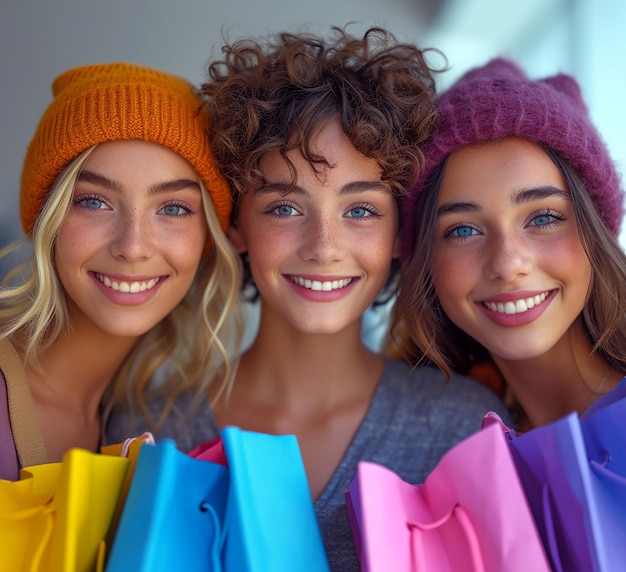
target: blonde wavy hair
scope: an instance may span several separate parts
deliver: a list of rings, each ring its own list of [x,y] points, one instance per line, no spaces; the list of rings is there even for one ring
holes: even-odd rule
[[[243,322],[239,300],[241,280],[241,264],[239,256],[222,230],[207,189],[198,176],[203,198],[203,207],[213,245],[211,252],[201,262],[192,286],[178,306],[148,332],[141,336],[111,381],[103,401],[104,418],[115,405],[124,405],[134,411],[138,406],[156,431],[175,406],[174,402],[180,393],[191,391],[197,403],[207,398],[209,387],[218,384],[214,394],[216,399],[231,387],[236,367],[233,357],[241,342]],[[55,270],[54,255],[56,240],[71,204],[75,183],[83,165],[96,145],[79,154],[58,177],[36,220],[31,236],[0,250],[0,260],[26,246],[31,248],[30,256],[7,273],[0,291],[0,339],[9,338],[22,356],[26,369],[39,367],[38,356],[70,326],[68,310],[72,303],[66,295]],[[156,395],[165,395],[167,404],[158,419],[151,418],[146,407],[147,400]],[[166,373],[156,384],[155,375],[160,370]]]

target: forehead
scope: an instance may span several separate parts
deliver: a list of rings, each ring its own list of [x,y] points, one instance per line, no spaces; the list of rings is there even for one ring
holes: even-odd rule
[[[504,191],[513,191],[536,186],[553,186],[558,188],[567,189],[563,175],[541,146],[536,143],[516,137],[509,137],[504,139],[466,146],[454,151],[448,159],[441,183],[440,198],[445,198],[445,194],[470,193]]]
[[[264,178],[268,181],[281,180],[285,182],[290,181],[294,173],[298,183],[314,180],[318,183],[324,184],[335,179],[345,179],[351,176],[356,179],[381,181],[382,170],[376,160],[365,156],[358,151],[343,132],[337,120],[333,119],[320,128],[313,136],[309,146],[312,153],[322,159],[321,163],[311,163],[304,157],[299,149],[290,150],[283,155],[277,151],[267,153],[261,160],[260,168]],[[294,167],[295,173],[291,172],[289,162]]]

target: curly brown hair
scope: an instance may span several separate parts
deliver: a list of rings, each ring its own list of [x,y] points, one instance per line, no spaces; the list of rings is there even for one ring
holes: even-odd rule
[[[433,72],[444,71],[430,66],[426,58],[428,52],[441,53],[433,49],[422,50],[413,45],[399,43],[392,33],[378,27],[368,29],[360,39],[339,28],[333,27],[329,40],[309,33],[281,33],[269,36],[264,40],[241,40],[223,47],[224,59],[210,64],[208,71],[210,80],[201,86],[213,121],[211,131],[214,154],[231,185],[236,204],[239,196],[259,187],[264,183],[260,170],[261,159],[268,152],[279,152],[289,165],[295,184],[296,170],[285,154],[296,148],[318,173],[329,165],[325,158],[311,149],[311,142],[318,131],[331,119],[337,118],[350,142],[366,157],[376,159],[382,170],[382,179],[390,184],[395,197],[399,199],[414,182],[424,162],[419,146],[436,128],[437,115],[433,102],[435,87]]]

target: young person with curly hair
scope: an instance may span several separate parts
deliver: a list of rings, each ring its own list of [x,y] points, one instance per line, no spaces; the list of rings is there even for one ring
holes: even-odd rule
[[[123,62],[71,68],[55,79],[52,87],[54,98],[40,121],[25,158],[20,190],[21,220],[31,256],[9,275],[0,293],[0,471],[3,478],[17,478],[20,467],[60,460],[68,449],[78,447],[96,451],[102,443],[106,408],[115,403],[142,403],[156,368],[168,360],[170,376],[162,379],[157,390],[170,398],[189,388],[205,394],[208,384],[221,386],[230,380],[229,340],[238,333],[230,318],[236,315],[241,271],[237,254],[224,234],[232,206],[229,189],[210,151],[205,118],[196,89],[184,79],[159,71]]]
[[[329,39],[305,33],[283,33],[260,40],[244,40],[224,47],[224,60],[210,64],[210,81],[203,86],[210,117],[213,152],[230,184],[236,204],[230,238],[243,255],[260,301],[260,322],[257,337],[241,357],[233,387],[204,410],[165,425],[159,435],[173,437],[184,450],[219,436],[221,428],[228,425],[270,434],[295,434],[298,438],[331,568],[345,572],[358,569],[344,496],[360,459],[383,463],[408,481],[421,482],[448,449],[481,426],[483,415],[490,410],[503,411],[499,401],[487,389],[466,378],[454,375],[446,386],[443,374],[434,368],[413,368],[372,353],[361,340],[362,313],[377,299],[390,279],[393,259],[398,255],[398,200],[413,183],[423,162],[419,146],[431,133],[437,120],[433,104],[434,83],[423,50],[399,42],[383,29],[370,29],[360,38],[337,29]]]
[[[401,279],[395,317],[396,338],[406,357],[416,363],[431,362],[449,374],[453,371],[481,377],[491,370],[491,379],[503,381],[520,430],[546,424],[574,411],[583,416],[617,394],[611,392],[626,374],[626,257],[617,240],[623,213],[624,194],[617,169],[587,111],[577,82],[566,74],[532,81],[513,61],[498,58],[467,73],[436,101],[441,124],[423,148],[427,164],[403,205],[403,253],[406,265]]]

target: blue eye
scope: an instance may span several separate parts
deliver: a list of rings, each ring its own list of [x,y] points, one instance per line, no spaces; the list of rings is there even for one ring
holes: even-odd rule
[[[375,217],[379,218],[381,215],[378,209],[373,205],[368,203],[364,203],[358,205],[351,208],[347,211],[345,216],[349,218],[358,219],[362,219]]]
[[[549,225],[553,223],[557,220],[559,220],[558,217],[548,213],[543,213],[536,216],[530,222],[535,226],[544,226]]]
[[[363,207],[357,207],[350,209],[348,212],[348,216],[352,218],[364,218],[370,215],[371,214],[368,210]]]
[[[189,209],[182,205],[176,204],[170,204],[163,207],[159,212],[167,216],[177,217],[186,215],[192,213]]]
[[[295,210],[292,206],[288,205],[279,205],[275,210],[276,213],[280,216],[288,217],[292,215],[295,211]]]
[[[88,199],[84,201],[84,203],[87,208],[94,209],[100,209],[104,206],[103,202],[97,199]]]
[[[293,206],[289,203],[285,202],[281,202],[268,205],[264,212],[269,215],[279,218],[287,218],[300,215],[299,211]]]
[[[458,226],[450,231],[448,235],[459,238],[465,238],[476,234],[476,230],[469,226]]]
[[[95,196],[82,196],[74,199],[73,204],[79,206],[88,210],[100,210],[108,208],[106,202],[102,199]]]

